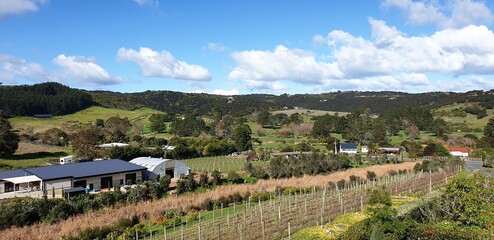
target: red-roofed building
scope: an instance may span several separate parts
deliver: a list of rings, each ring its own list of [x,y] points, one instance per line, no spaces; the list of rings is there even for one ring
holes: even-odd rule
[[[467,148],[450,148],[449,151],[450,149],[450,154],[453,156],[464,157],[468,157],[469,155],[469,149]]]

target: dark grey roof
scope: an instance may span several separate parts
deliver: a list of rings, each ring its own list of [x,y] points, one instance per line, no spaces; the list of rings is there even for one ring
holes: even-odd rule
[[[4,175],[10,177],[17,177],[27,175],[35,175],[44,180],[56,179],[73,177],[74,178],[80,178],[94,176],[111,174],[131,171],[146,170],[146,168],[118,159],[113,159],[109,160],[104,160],[70,164],[31,168],[0,172],[0,180]]]
[[[340,143],[340,148],[343,149],[357,149],[357,144],[353,143],[342,143],[341,145]]]
[[[23,169],[16,169],[14,170],[0,171],[0,179],[3,179],[15,177],[26,176],[33,175],[32,173],[28,172]]]

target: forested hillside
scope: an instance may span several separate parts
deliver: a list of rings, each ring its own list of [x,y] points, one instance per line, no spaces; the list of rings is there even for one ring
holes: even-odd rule
[[[372,112],[380,114],[387,112],[401,109],[405,107],[424,107],[430,109],[456,103],[479,102],[481,107],[490,108],[494,107],[494,90],[485,92],[481,91],[475,91],[464,93],[438,92],[414,94],[397,92],[338,92],[318,94],[298,94],[294,95],[284,94],[279,96],[264,94],[254,94],[233,96],[229,97],[216,95],[174,92],[170,91],[149,91],[138,93],[91,92],[94,101],[106,107],[121,108],[131,110],[145,106],[169,113],[191,113],[201,115],[209,113],[216,106],[221,112],[239,116],[248,114],[260,109],[270,108],[272,110],[287,108],[301,107],[307,109],[333,111],[350,112],[357,108],[369,108]]]
[[[77,112],[90,106],[94,105],[91,96],[87,93],[77,89],[73,89],[58,83],[44,83],[30,86],[26,85],[16,86],[0,86],[0,110],[2,110],[4,114],[14,116],[31,116],[35,114],[43,114],[62,115]]]
[[[136,93],[122,93],[106,91],[88,91],[73,89],[58,83],[42,83],[42,84],[15,86],[0,86],[0,107],[6,114],[14,116],[30,116],[34,114],[47,113],[55,115],[61,115],[75,112],[93,105],[99,105],[104,107],[134,110],[143,107],[147,107],[169,113],[201,115],[208,114],[214,108],[225,114],[236,116],[243,116],[262,109],[278,110],[278,109],[299,107],[307,109],[333,111],[350,112],[357,108],[368,108],[374,113],[381,114],[387,112],[401,109],[405,107],[423,107],[430,109],[457,103],[478,102],[481,109],[492,109],[494,105],[494,90],[486,91],[473,91],[464,93],[442,92],[421,93],[417,94],[394,92],[357,92],[353,91],[316,94],[297,94],[293,95],[283,94],[279,96],[266,94],[254,94],[230,96],[166,91],[148,91]]]

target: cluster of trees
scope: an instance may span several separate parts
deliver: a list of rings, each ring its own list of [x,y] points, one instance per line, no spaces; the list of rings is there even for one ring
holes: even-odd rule
[[[272,113],[267,110],[269,109],[263,109],[258,113],[256,118],[256,122],[263,127],[271,127],[292,124],[299,124],[303,122],[303,116],[298,113],[294,113],[288,116],[287,114],[283,113],[278,113],[273,115]]]
[[[76,89],[72,89],[66,86],[56,83],[50,82],[52,83],[45,83],[28,86],[29,85],[13,86],[0,86],[0,109],[2,109],[7,116],[32,116],[35,114],[45,114],[62,115],[76,112],[91,106],[94,105],[91,95],[81,90]]]
[[[350,166],[350,161],[347,155],[329,155],[317,153],[310,154],[301,154],[295,157],[277,157],[270,160],[268,168],[270,177],[275,178],[280,178],[299,177],[305,175],[316,175],[322,173],[327,173],[349,168]]]

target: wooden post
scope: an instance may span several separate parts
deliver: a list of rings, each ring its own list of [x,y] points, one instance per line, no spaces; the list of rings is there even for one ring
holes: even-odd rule
[[[278,220],[281,221],[281,202],[279,206],[278,204]]]
[[[291,240],[291,235],[290,222],[288,222],[288,239]]]
[[[266,238],[265,233],[265,222],[263,221],[261,221],[262,227],[262,232],[263,240],[267,239]]]
[[[202,225],[198,224],[198,239],[201,240],[201,226]]]
[[[221,223],[218,223],[218,240],[222,239],[221,238]]]

